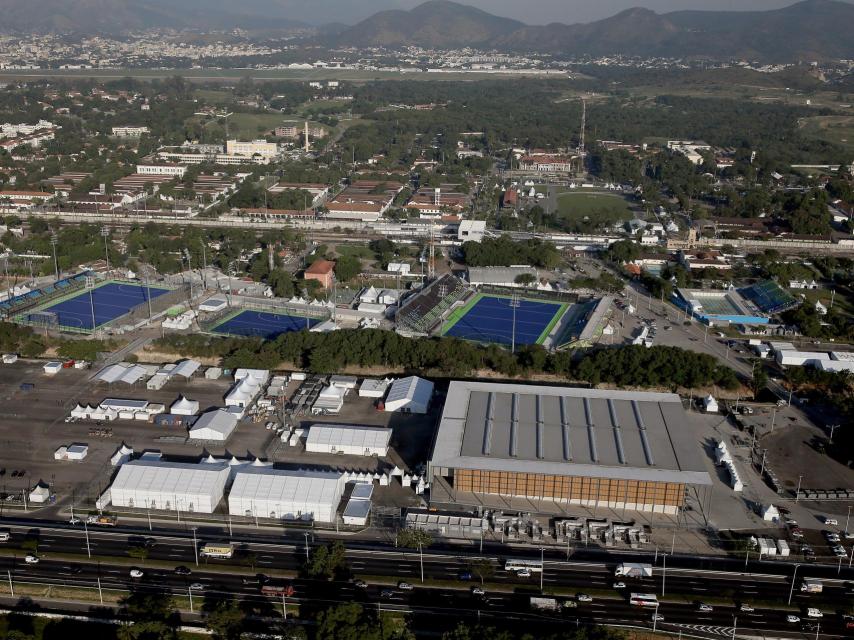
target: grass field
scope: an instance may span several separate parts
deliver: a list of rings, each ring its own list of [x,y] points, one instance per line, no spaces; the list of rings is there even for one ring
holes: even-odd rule
[[[802,133],[810,137],[845,146],[848,151],[854,151],[854,116],[816,116],[800,120],[799,124]]]
[[[568,192],[558,195],[558,212],[561,217],[582,227],[589,227],[593,228],[610,225],[630,219],[632,215],[628,204],[623,197],[616,195],[576,192]]]
[[[282,114],[266,114],[235,113],[228,118],[229,135],[233,138],[249,140],[261,137],[267,132],[282,124],[286,119]],[[207,126],[225,126],[219,124],[219,119],[213,119],[203,116],[193,116],[188,121],[193,122],[200,122]]]

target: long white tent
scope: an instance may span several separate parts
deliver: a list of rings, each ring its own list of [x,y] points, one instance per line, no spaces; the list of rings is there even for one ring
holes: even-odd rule
[[[222,499],[229,476],[229,464],[193,464],[140,459],[126,462],[120,467],[110,489],[111,502],[114,506],[202,513],[212,513]]]
[[[382,457],[387,455],[392,430],[384,427],[370,426],[356,426],[333,424],[315,424],[310,427],[306,441],[306,451],[320,453],[339,453],[348,455],[369,456],[377,455]]]
[[[233,515],[256,517],[333,522],[345,485],[343,474],[333,472],[277,470],[269,467],[250,467],[237,472],[228,499],[229,513]]]

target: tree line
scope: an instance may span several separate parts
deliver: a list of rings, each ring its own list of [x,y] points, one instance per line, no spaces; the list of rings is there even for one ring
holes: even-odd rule
[[[636,387],[666,387],[672,389],[715,385],[732,389],[739,383],[732,370],[719,364],[714,357],[674,347],[660,346],[651,347],[629,346],[594,350],[579,357],[568,351],[552,353],[537,344],[520,347],[515,354],[498,345],[484,345],[448,337],[413,339],[385,330],[341,330],[332,333],[290,332],[267,341],[256,338],[224,338],[202,335],[171,335],[154,342],[157,349],[176,352],[189,357],[220,357],[225,367],[258,367],[274,369],[288,363],[314,373],[336,373],[348,367],[380,367],[436,377],[467,377],[484,370],[510,377],[547,373],[568,380]]]

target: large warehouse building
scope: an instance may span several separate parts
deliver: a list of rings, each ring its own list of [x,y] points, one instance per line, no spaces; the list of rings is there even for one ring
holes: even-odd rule
[[[110,488],[110,501],[114,506],[202,513],[212,513],[222,499],[229,476],[228,463],[194,464],[141,459],[127,462],[121,466]]]
[[[700,445],[686,426],[689,420],[677,395],[669,394],[453,381],[449,389],[428,469],[432,503],[565,513],[570,505],[674,514],[685,504],[686,489],[691,486],[707,487],[712,483],[701,456]]]
[[[346,484],[343,474],[333,472],[276,470],[271,467],[250,467],[237,472],[228,499],[229,512],[233,515],[266,518],[333,522]]]

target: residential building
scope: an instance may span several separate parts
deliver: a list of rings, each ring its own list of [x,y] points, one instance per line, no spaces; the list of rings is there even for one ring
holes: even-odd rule
[[[226,143],[226,153],[235,156],[259,156],[265,158],[273,158],[279,154],[278,144],[259,139],[252,141],[246,142],[234,140],[228,140]]]
[[[116,127],[112,127],[112,135],[117,137],[130,138],[139,138],[143,135],[146,135],[150,133],[149,127],[145,126],[118,126]]]
[[[320,283],[326,289],[330,289],[334,279],[334,271],[335,263],[324,259],[318,259],[307,268],[305,269],[303,278],[306,280],[314,280]]]

